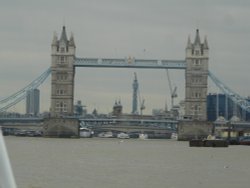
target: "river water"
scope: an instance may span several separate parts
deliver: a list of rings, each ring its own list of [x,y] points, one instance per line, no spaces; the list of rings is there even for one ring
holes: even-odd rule
[[[180,142],[173,140],[147,140],[131,139],[125,140],[100,138],[78,139],[35,138],[29,137],[22,137],[6,136],[5,139],[17,185],[20,188],[184,188],[209,188],[213,187],[220,188],[242,188],[250,187],[250,147],[246,146],[230,146],[227,148],[207,148],[189,147],[187,142]]]

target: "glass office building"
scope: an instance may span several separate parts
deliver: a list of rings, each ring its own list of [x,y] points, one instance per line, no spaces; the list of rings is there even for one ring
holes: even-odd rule
[[[37,89],[34,89],[27,91],[26,100],[26,114],[33,115],[35,116],[39,114],[40,102],[40,91]]]
[[[245,120],[249,121],[250,119],[250,113],[248,113],[243,110],[236,105],[234,105],[233,101],[224,94],[209,94],[207,97],[207,117],[208,121],[215,121],[219,115],[220,116],[224,117],[226,120],[230,120],[233,116],[236,116],[243,120]]]

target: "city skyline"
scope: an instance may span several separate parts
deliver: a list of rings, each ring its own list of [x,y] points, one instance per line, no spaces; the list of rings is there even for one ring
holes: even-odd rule
[[[0,81],[1,87],[0,98],[6,97],[20,89],[36,78],[51,65],[51,44],[54,30],[60,35],[62,26],[66,25],[68,37],[71,31],[75,34],[76,57],[119,58],[131,57],[149,59],[185,59],[185,50],[189,34],[193,42],[196,28],[200,28],[200,34],[202,41],[207,36],[210,50],[209,59],[209,69],[221,80],[232,89],[244,97],[250,95],[250,89],[247,85],[250,55],[249,51],[250,25],[248,21],[250,4],[245,1],[236,2],[232,1],[207,1],[201,2],[193,0],[188,2],[158,0],[153,2],[140,0],[121,2],[110,0],[106,1],[56,1],[50,2],[42,1],[35,4],[30,1],[25,1],[20,4],[16,2],[4,2],[0,8],[0,18],[2,25],[0,32],[2,39],[0,47],[0,56],[1,68]],[[80,100],[87,106],[89,113],[95,108],[100,112],[106,113],[111,112],[114,101],[120,98],[126,113],[130,113],[132,109],[132,85],[134,72],[137,72],[141,94],[146,101],[146,113],[151,113],[153,108],[165,108],[165,100],[170,107],[170,94],[165,70],[123,69],[77,68],[75,79],[75,101]],[[184,99],[185,95],[184,71],[170,70],[172,84],[178,87],[178,98],[176,102]],[[50,101],[50,78],[40,88],[41,92],[41,111],[49,111]],[[210,83],[208,92],[217,92]],[[21,110],[17,106],[14,110]]]

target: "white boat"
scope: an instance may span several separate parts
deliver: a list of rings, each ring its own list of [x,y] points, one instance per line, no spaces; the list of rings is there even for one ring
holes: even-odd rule
[[[139,136],[140,139],[148,139],[148,135],[144,133],[140,133]]]
[[[83,138],[88,138],[92,137],[93,133],[90,129],[81,127],[80,130],[80,137]]]
[[[113,138],[114,137],[112,132],[101,132],[103,133],[99,133],[98,136],[98,137],[105,138]]]
[[[178,137],[177,133],[172,133],[171,138],[172,139],[178,139]]]
[[[124,132],[117,134],[117,138],[124,139],[129,139],[130,138],[128,134],[126,133],[122,133]]]

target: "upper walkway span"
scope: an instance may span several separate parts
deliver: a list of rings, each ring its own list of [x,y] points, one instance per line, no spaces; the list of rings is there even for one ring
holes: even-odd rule
[[[101,58],[75,58],[75,61],[74,66],[77,67],[90,67],[115,68],[136,68],[163,69],[186,69],[186,61],[184,60],[157,60],[151,59],[147,60],[143,59],[127,58],[122,59],[118,58],[107,58],[109,59]]]

